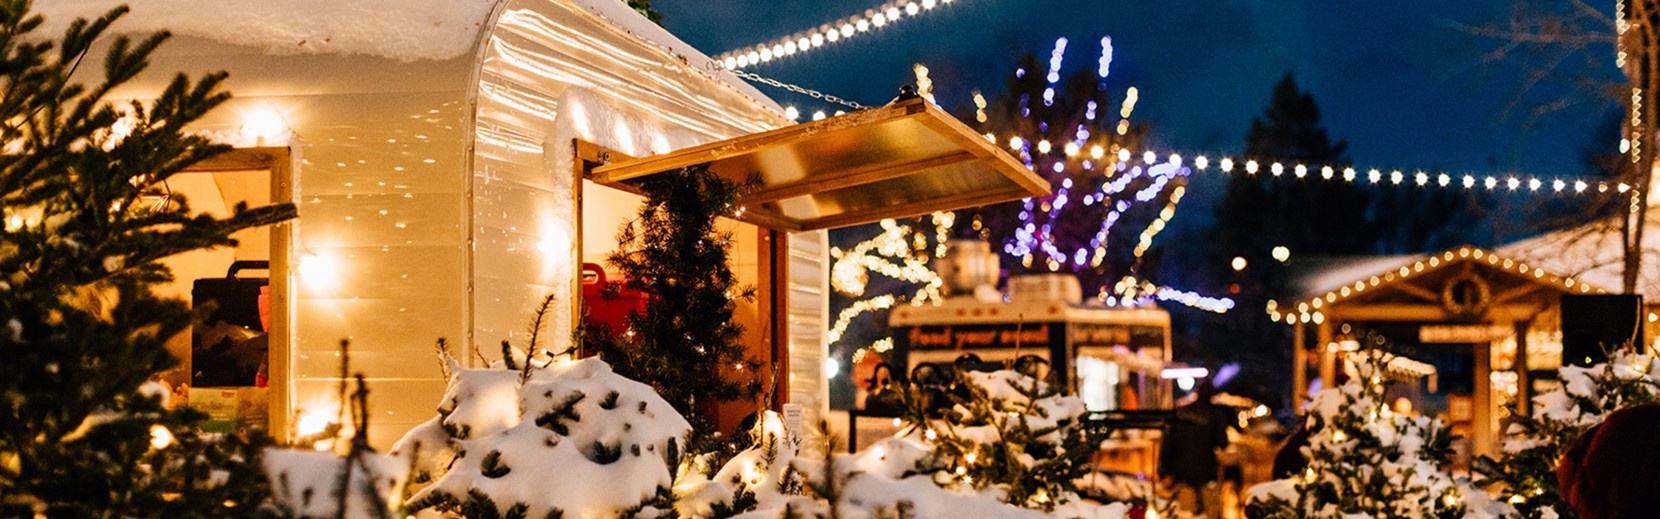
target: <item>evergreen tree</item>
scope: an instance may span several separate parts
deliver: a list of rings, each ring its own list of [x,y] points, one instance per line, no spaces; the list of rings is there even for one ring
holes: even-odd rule
[[[1185,189],[1186,176],[1174,173],[1163,179],[1137,164],[1148,129],[1118,116],[1121,108],[1099,70],[1082,70],[1056,82],[1049,79],[1060,78],[1058,66],[1045,75],[1046,66],[1030,53],[1018,60],[1016,72],[1009,77],[1006,92],[988,104],[986,121],[977,128],[994,136],[1000,145],[1016,145],[1011,151],[1049,183],[1053,194],[968,210],[969,225],[958,229],[958,236],[988,239],[1010,273],[1074,273],[1087,296],[1120,296],[1113,286],[1125,278],[1142,274],[1146,249],[1137,238],[1158,216],[1174,194]],[[1132,150],[1138,155],[1121,169],[1118,150]]]
[[[611,340],[593,340],[599,353],[620,375],[650,384],[700,431],[709,431],[711,406],[717,401],[729,401],[756,396],[761,388],[756,373],[761,363],[747,357],[741,339],[743,328],[733,320],[737,300],[753,298],[753,288],[739,286],[730,267],[731,234],[716,230],[716,219],[742,210],[735,202],[744,186],[709,173],[707,166],[695,166],[645,177],[637,184],[646,199],[637,218],[629,222],[618,234],[619,249],[608,256],[607,261],[627,279],[624,286],[651,295],[644,312],[629,316],[629,329]]]
[[[1309,445],[1302,449],[1309,462],[1305,473],[1253,487],[1245,516],[1257,519],[1344,518],[1435,518],[1494,517],[1508,512],[1504,506],[1490,502],[1482,491],[1459,484],[1436,464],[1451,457],[1451,437],[1437,418],[1393,414],[1386,398],[1389,364],[1395,357],[1377,350],[1360,351],[1355,367],[1357,375],[1341,386],[1317,393],[1308,417]]]
[[[118,8],[93,21],[78,20],[56,41],[34,33],[44,19],[31,13],[28,0],[0,0],[0,180],[0,360],[0,463],[0,515],[9,516],[209,516],[244,515],[263,498],[251,444],[236,438],[216,438],[195,432],[200,413],[167,410],[148,378],[177,364],[163,344],[188,329],[196,315],[183,301],[161,298],[151,288],[172,278],[159,259],[182,252],[235,244],[232,233],[293,218],[295,209],[286,205],[252,209],[240,204],[227,219],[195,214],[177,194],[165,204],[136,203],[183,169],[227,149],[185,129],[230,96],[219,90],[225,74],[211,74],[195,80],[178,75],[153,102],[114,106],[105,97],[146,69],[150,55],[169,37],[164,32],[137,39],[116,36],[109,44],[101,79],[89,86],[74,82],[75,67],[127,8]]]
[[[662,17],[661,13],[653,8],[651,4],[651,0],[627,0],[627,5],[652,22],[661,25],[662,23]]]
[[[1228,180],[1226,195],[1216,208],[1216,226],[1209,238],[1213,256],[1205,263],[1214,275],[1215,290],[1236,299],[1235,311],[1210,318],[1204,333],[1214,334],[1206,343],[1228,342],[1238,345],[1222,354],[1233,356],[1223,360],[1240,362],[1243,368],[1236,386],[1269,388],[1268,394],[1252,395],[1267,401],[1287,402],[1291,387],[1285,374],[1291,361],[1289,329],[1265,319],[1262,312],[1269,300],[1287,291],[1284,264],[1273,257],[1275,247],[1285,247],[1296,257],[1325,254],[1354,254],[1367,251],[1373,236],[1366,214],[1367,193],[1339,178],[1279,178],[1264,167],[1256,175],[1237,171]],[[1311,94],[1300,90],[1289,73],[1276,85],[1271,102],[1261,117],[1254,118],[1247,133],[1246,156],[1261,163],[1301,164],[1312,168],[1346,163],[1345,142],[1333,143],[1320,122],[1320,111]],[[1243,271],[1232,268],[1236,257],[1246,260]]]
[[[1639,405],[1660,403],[1660,362],[1649,356],[1641,356],[1627,350],[1616,353],[1607,363],[1587,367],[1567,366],[1560,369],[1562,387],[1535,397],[1533,413],[1514,413],[1499,458],[1495,460],[1483,457],[1475,467],[1496,486],[1501,499],[1513,505],[1522,517],[1533,519],[1559,517],[1571,519],[1575,516],[1573,508],[1566,505],[1556,474],[1558,463],[1580,437],[1615,411]]]

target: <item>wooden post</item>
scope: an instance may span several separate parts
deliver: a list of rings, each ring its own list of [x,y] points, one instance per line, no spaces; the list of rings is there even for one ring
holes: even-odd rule
[[[1516,411],[1518,415],[1525,416],[1531,415],[1531,387],[1530,374],[1528,368],[1528,350],[1527,333],[1532,324],[1532,319],[1514,322],[1516,350],[1514,366],[1517,376],[1518,389]]]
[[[1293,345],[1293,398],[1292,405],[1294,411],[1300,408],[1309,398],[1308,393],[1307,366],[1308,360],[1305,342],[1305,331],[1301,322],[1294,324]]]
[[[782,405],[789,401],[789,363],[788,316],[788,233],[758,226],[759,275],[763,277],[759,284],[763,293],[757,294],[759,319],[764,340],[770,343],[771,369],[776,375],[773,381],[771,410],[782,413]]]
[[[1472,345],[1474,360],[1474,391],[1472,397],[1472,422],[1471,433],[1472,453],[1476,455],[1492,454],[1493,440],[1492,410],[1493,404],[1491,385],[1491,342],[1479,342]]]

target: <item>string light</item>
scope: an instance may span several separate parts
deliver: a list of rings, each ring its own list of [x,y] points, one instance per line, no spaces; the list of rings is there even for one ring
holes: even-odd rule
[[[1326,318],[1319,308],[1347,299],[1361,296],[1368,290],[1388,283],[1413,277],[1420,277],[1454,265],[1461,260],[1479,263],[1486,262],[1489,267],[1527,276],[1560,286],[1564,292],[1581,294],[1606,293],[1604,289],[1595,287],[1580,280],[1547,272],[1543,269],[1502,257],[1490,251],[1473,247],[1461,247],[1437,254],[1364,279],[1301,302],[1282,311],[1278,302],[1271,300],[1266,304],[1266,311],[1274,322],[1296,323],[1323,322]]]
[[[826,23],[773,40],[732,50],[718,55],[714,59],[728,69],[736,70],[807,52],[825,45],[867,33],[872,29],[880,29],[903,19],[935,11],[937,7],[954,4],[954,0],[893,0],[864,12]]]
[[[1458,188],[1522,194],[1571,195],[1614,192],[1621,194],[1633,192],[1636,188],[1628,182],[1590,180],[1568,176],[1542,175],[1495,175],[1453,174],[1448,172],[1427,170],[1409,174],[1399,170],[1366,169],[1363,176],[1355,167],[1328,164],[1316,165],[1271,161],[1261,162],[1251,159],[1220,156],[1196,155],[1190,164],[1193,169],[1204,172],[1214,169],[1224,173],[1232,173],[1242,168],[1246,174],[1256,175],[1266,169],[1272,174],[1283,178],[1288,170],[1297,180],[1312,181],[1316,176],[1312,172],[1319,171],[1318,179],[1332,181],[1400,184],[1408,182],[1425,187]],[[1118,162],[1127,167],[1135,167],[1138,159],[1141,165],[1154,165],[1167,161],[1179,161],[1184,154],[1151,150],[1135,150],[1119,147],[1114,154]],[[1068,161],[1100,160],[1106,156],[1106,151],[1101,144],[1078,143],[1080,151],[1086,147],[1091,153],[1066,156]],[[1018,149],[1024,145],[1019,136],[1010,136],[1011,148]],[[1046,153],[1048,148],[1040,145],[1040,152]]]

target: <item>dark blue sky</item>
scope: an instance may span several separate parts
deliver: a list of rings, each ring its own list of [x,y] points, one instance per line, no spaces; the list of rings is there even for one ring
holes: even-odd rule
[[[1251,119],[1263,111],[1278,80],[1288,71],[1316,98],[1331,137],[1347,141],[1349,158],[1360,168],[1577,177],[1583,172],[1582,157],[1589,146],[1617,147],[1613,137],[1595,135],[1618,107],[1604,92],[1624,77],[1614,66],[1612,45],[1598,45],[1564,58],[1562,47],[1520,48],[1498,61],[1485,58],[1504,42],[1475,35],[1468,27],[1507,26],[1515,0],[1352,2],[1295,0],[956,0],[952,4],[874,32],[748,69],[754,72],[873,105],[892,99],[898,85],[914,82],[911,66],[919,61],[930,67],[940,103],[950,109],[968,106],[972,89],[1000,92],[1018,57],[1030,51],[1045,59],[1059,36],[1069,38],[1063,73],[1095,67],[1101,35],[1113,36],[1115,52],[1109,84],[1118,100],[1130,85],[1140,90],[1134,120],[1150,123],[1152,145],[1189,154],[1238,154]],[[876,7],[882,0],[655,0],[669,30],[711,55],[783,36]],[[1213,172],[1195,174],[1181,210],[1161,239],[1169,272],[1180,272],[1203,256],[1203,231],[1212,227],[1225,182]],[[1451,231],[1450,240],[1484,246],[1511,242],[1541,229],[1513,224],[1539,201],[1519,193],[1484,199],[1495,217]],[[806,113],[836,106],[761,85],[763,92]],[[1527,73],[1562,57],[1549,80],[1524,89]],[[1614,1],[1584,0],[1611,17]],[[1533,108],[1557,102],[1564,108],[1533,117]],[[1570,2],[1537,0],[1546,9],[1565,9]]]
[[[999,91],[1019,54],[1031,51],[1046,57],[1057,36],[1070,38],[1065,68],[1093,67],[1101,35],[1113,36],[1116,52],[1110,84],[1116,92],[1134,84],[1141,92],[1134,118],[1152,123],[1156,144],[1180,150],[1215,153],[1240,150],[1249,120],[1265,107],[1273,84],[1288,70],[1318,99],[1332,137],[1347,140],[1356,166],[1480,172],[1519,171],[1544,175],[1578,174],[1582,150],[1592,142],[1591,133],[1614,106],[1595,89],[1555,80],[1533,90],[1514,107],[1527,66],[1521,53],[1500,63],[1483,63],[1483,54],[1499,45],[1460,29],[1456,25],[1493,25],[1508,19],[1512,0],[1463,0],[1447,2],[1370,2],[1211,0],[956,0],[953,4],[875,32],[750,69],[761,74],[874,105],[890,99],[898,85],[912,81],[911,64],[928,64],[946,107],[967,104],[969,89]],[[668,29],[709,54],[767,40],[876,6],[880,0],[656,0]],[[1612,63],[1612,47],[1603,46],[1588,53],[1599,65],[1588,66],[1583,56],[1570,57],[1561,71],[1606,82],[1620,78]],[[810,113],[815,100],[762,86],[774,98]],[[1535,105],[1562,99],[1570,108],[1535,119],[1528,114]]]

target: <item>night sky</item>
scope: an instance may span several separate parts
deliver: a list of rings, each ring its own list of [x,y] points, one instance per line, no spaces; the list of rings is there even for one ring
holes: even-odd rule
[[[1141,94],[1133,119],[1152,123],[1155,144],[1181,150],[1216,153],[1241,149],[1248,122],[1266,106],[1273,84],[1288,71],[1319,101],[1332,137],[1347,140],[1356,166],[1480,172],[1519,171],[1543,175],[1578,174],[1583,150],[1592,143],[1593,130],[1616,107],[1596,88],[1559,78],[1523,93],[1524,72],[1552,56],[1519,51],[1500,63],[1484,63],[1483,54],[1501,45],[1459,27],[1503,24],[1510,16],[1512,0],[1429,2],[1196,1],[957,0],[952,4],[859,37],[751,68],[753,72],[871,104],[888,101],[900,84],[912,82],[911,64],[921,62],[930,67],[941,104],[949,108],[969,103],[969,90],[1000,91],[1017,57],[1028,51],[1046,57],[1058,36],[1070,38],[1064,72],[1094,66],[1101,36],[1112,35],[1116,51],[1109,84],[1116,92],[1135,85]],[[828,22],[878,5],[878,0],[656,0],[666,27],[690,44],[712,55]],[[1606,44],[1566,59],[1558,71],[1606,83],[1621,78]],[[761,85],[762,91],[809,114],[815,108],[837,107]],[[1533,118],[1533,107],[1560,100],[1568,108]]]

